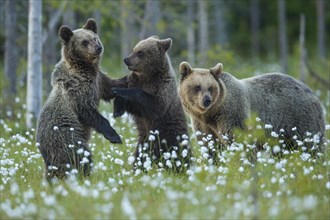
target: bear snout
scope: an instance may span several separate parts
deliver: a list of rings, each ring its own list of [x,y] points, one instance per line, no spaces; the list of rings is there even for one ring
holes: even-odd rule
[[[97,45],[96,51],[98,54],[102,53],[103,47],[99,45],[98,47]]]
[[[129,65],[129,60],[130,59],[126,58],[123,60],[126,65],[129,66],[130,64]]]
[[[206,108],[210,106],[211,102],[211,98],[209,96],[205,96],[203,99],[203,106]]]

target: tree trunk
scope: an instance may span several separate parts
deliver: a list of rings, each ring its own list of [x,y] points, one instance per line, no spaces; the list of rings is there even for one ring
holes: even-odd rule
[[[160,10],[159,1],[151,0],[147,0],[145,7],[144,17],[141,26],[141,30],[139,35],[140,39],[143,39],[150,36],[150,35],[154,35],[158,33],[156,26],[160,19]]]
[[[279,35],[280,52],[282,71],[283,73],[287,73],[288,69],[288,50],[287,43],[286,24],[286,14],[285,0],[278,0],[278,11],[279,27],[279,31],[278,29]]]
[[[299,39],[300,45],[300,80],[303,82],[307,81],[306,80],[306,68],[305,63],[306,57],[305,40],[305,17],[306,16],[302,15],[300,17],[300,35]]]
[[[325,58],[326,56],[326,51],[325,32],[325,24],[324,7],[325,7],[324,0],[316,0],[317,18],[317,38],[318,52],[320,57]]]
[[[121,33],[121,39],[120,37],[121,45],[121,58],[123,59],[129,55],[132,48],[131,42],[133,38],[133,30],[132,11],[132,2],[127,0],[123,0],[120,2],[121,12],[121,16],[120,21],[121,29],[120,27]],[[123,70],[124,72],[125,68],[124,62],[122,62],[121,64],[122,72]]]
[[[46,9],[46,13],[50,15],[50,18],[48,22],[47,29],[42,35],[43,39],[43,45],[42,45],[44,53],[43,54],[43,62],[44,70],[43,72],[45,80],[46,83],[43,91],[45,91],[47,95],[51,90],[51,74],[57,61],[59,57],[56,55],[60,55],[59,54],[56,50],[58,41],[56,25],[57,25],[63,13],[65,5],[66,5],[67,1],[63,1],[59,9],[54,9],[50,4]]]
[[[72,9],[72,5],[73,3],[71,0],[69,3],[68,1],[67,7],[65,9],[63,16],[63,24],[68,26],[72,29],[76,29],[77,28],[76,25],[75,13]]]
[[[215,43],[222,45],[223,45],[227,42],[228,38],[226,28],[226,21],[224,18],[224,13],[226,10],[226,5],[224,1],[222,0],[218,0],[214,1],[214,7],[213,11],[215,20],[214,26],[215,24]]]
[[[251,0],[250,3],[250,16],[251,34],[251,47],[252,57],[258,57],[259,55],[260,48],[259,44],[260,40],[259,38],[260,24],[260,15],[259,4],[259,0]]]
[[[188,60],[193,67],[195,64],[195,50],[196,52],[195,44],[196,46],[195,37],[195,16],[194,10],[195,0],[191,0],[186,3],[188,4],[187,11],[187,38],[188,56]]]
[[[5,43],[4,66],[4,72],[7,77],[9,81],[9,93],[13,95],[17,94],[16,93],[16,74],[18,59],[17,55],[16,40],[16,35],[17,37],[16,30],[16,11],[15,7],[16,1],[14,0],[7,0],[5,3]]]
[[[41,61],[42,49],[42,25],[41,21],[42,13],[42,1],[29,0],[29,18],[28,22],[29,26],[28,31],[28,66],[27,89],[27,112],[26,123],[29,128],[33,127],[36,120],[39,114],[41,108],[42,102],[42,65]]]
[[[201,68],[202,67],[206,65],[207,58],[208,44],[208,17],[206,7],[208,2],[206,1],[198,1],[198,5],[199,11],[198,15],[199,15],[199,60],[198,64]]]

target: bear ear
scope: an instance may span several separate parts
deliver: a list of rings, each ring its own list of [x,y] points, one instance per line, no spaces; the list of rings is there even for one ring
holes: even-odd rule
[[[191,67],[189,63],[185,61],[181,63],[179,69],[179,71],[181,75],[181,80],[185,79],[185,78],[193,72]]]
[[[67,26],[61,26],[59,30],[59,35],[61,39],[62,39],[64,43],[66,43],[70,40],[73,35],[73,33],[71,29]]]
[[[210,73],[216,78],[220,78],[219,77],[221,74],[223,70],[223,66],[222,63],[218,63],[217,65],[210,69]]]
[[[164,51],[166,51],[171,48],[172,44],[172,39],[170,38],[166,38],[168,39],[159,40],[159,43],[160,47],[164,49]]]
[[[93,18],[89,18],[83,27],[83,29],[91,30],[92,31],[96,34],[97,34],[97,26],[96,22]]]

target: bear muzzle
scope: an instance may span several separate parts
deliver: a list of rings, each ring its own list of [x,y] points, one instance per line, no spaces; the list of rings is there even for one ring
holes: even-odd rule
[[[129,58],[124,58],[124,60],[123,60],[126,65],[129,66],[130,66]]]
[[[205,96],[203,99],[203,106],[204,108],[208,108],[211,104],[212,102],[210,97],[209,96]]]
[[[98,47],[97,45],[96,51],[99,55],[100,54],[103,52],[103,47],[99,45]]]

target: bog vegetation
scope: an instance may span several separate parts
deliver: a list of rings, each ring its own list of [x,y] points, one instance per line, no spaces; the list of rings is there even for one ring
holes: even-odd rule
[[[16,120],[0,119],[0,147],[1,178],[0,185],[1,199],[0,212],[2,218],[84,218],[88,219],[105,218],[118,218],[141,219],[156,218],[178,219],[197,218],[201,219],[232,218],[285,218],[326,219],[330,216],[329,209],[329,196],[330,188],[329,171],[330,163],[329,138],[330,124],[326,127],[327,137],[322,145],[327,149],[313,156],[305,150],[304,144],[312,142],[317,145],[319,138],[311,136],[301,141],[298,136],[294,137],[301,149],[291,151],[281,148],[281,134],[272,133],[272,140],[264,145],[264,151],[256,153],[256,163],[251,163],[251,153],[255,147],[255,137],[264,138],[262,128],[271,131],[271,125],[262,125],[255,119],[255,128],[246,133],[239,132],[240,138],[224,148],[218,156],[219,161],[215,164],[208,158],[208,150],[214,143],[207,138],[197,142],[194,135],[191,135],[193,154],[193,165],[183,174],[171,173],[151,164],[146,161],[143,165],[147,173],[132,169],[133,153],[136,146],[136,130],[130,117],[126,115],[114,121],[107,105],[103,112],[123,137],[124,144],[118,145],[111,144],[98,133],[93,133],[89,146],[93,154],[94,168],[90,177],[82,180],[73,170],[66,181],[54,182],[52,186],[45,181],[43,160],[34,140],[35,129],[26,129],[23,121],[24,105],[18,97],[17,104]],[[168,166],[175,155],[170,155],[166,164]],[[282,152],[282,157],[270,156],[274,153]]]

